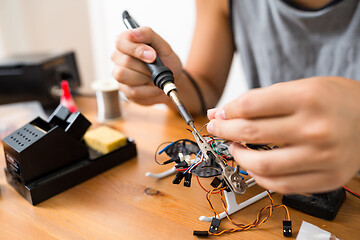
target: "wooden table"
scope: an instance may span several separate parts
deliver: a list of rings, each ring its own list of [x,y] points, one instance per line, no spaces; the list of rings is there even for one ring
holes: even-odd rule
[[[172,141],[182,138],[192,139],[192,135],[186,130],[186,124],[176,114],[152,107],[144,107],[129,103],[123,103],[123,119],[108,124],[136,140],[138,153],[137,157],[64,192],[34,207],[17,193],[6,181],[3,169],[5,165],[3,151],[0,152],[0,186],[1,190],[0,201],[0,239],[78,239],[199,239],[192,236],[193,230],[205,230],[209,229],[209,224],[198,220],[201,215],[211,216],[212,212],[208,207],[205,197],[205,193],[199,186],[193,177],[192,188],[171,184],[173,177],[157,180],[145,176],[146,171],[159,172],[166,170],[171,166],[159,166],[154,161],[154,154],[158,145],[166,141]],[[327,221],[315,218],[292,209],[290,211],[295,239],[303,219],[322,228],[342,239],[359,239],[360,229],[357,224],[360,219],[360,200],[348,194],[345,202],[334,221]],[[284,209],[277,209],[268,221],[256,229],[244,232],[233,233],[211,238],[228,239],[285,239],[282,235],[282,221],[284,217]],[[252,222],[261,208],[269,204],[270,199],[266,198],[233,215],[235,221],[245,223]],[[78,98],[77,102],[85,116],[96,125],[96,109],[95,98]],[[260,187],[256,186],[249,189],[240,199],[246,199],[262,191]],[[354,178],[347,186],[357,191],[360,191],[360,183],[359,178]],[[155,195],[149,195],[144,192],[147,187],[160,192]],[[218,210],[223,211],[217,196],[213,196],[215,205]],[[276,193],[272,196],[277,204],[281,202],[281,195]],[[232,227],[228,220],[223,220],[220,227]],[[195,119],[198,127],[205,123],[206,119]],[[205,186],[209,186],[209,181],[201,179]]]

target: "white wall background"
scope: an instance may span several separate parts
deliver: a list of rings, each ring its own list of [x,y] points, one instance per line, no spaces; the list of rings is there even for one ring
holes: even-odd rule
[[[66,50],[74,50],[77,55],[77,60],[81,77],[86,87],[94,78],[93,63],[88,6],[87,8],[88,0],[0,0],[0,56],[5,56],[26,53],[42,53],[51,51]]]
[[[191,41],[191,36],[194,28],[195,16],[195,6],[193,0],[174,0],[170,1],[162,0],[107,0],[103,1],[93,0],[89,0],[90,4],[90,14],[92,18],[93,36],[95,40],[94,47],[97,65],[99,65],[103,62],[108,62],[111,54],[115,48],[115,39],[118,34],[126,29],[122,21],[122,12],[127,9],[140,25],[145,26],[150,26],[166,40],[170,43],[176,53],[177,53],[183,62],[187,59],[188,51]],[[107,75],[110,77],[112,66],[111,64],[105,66],[97,72],[96,76],[103,77]],[[96,42],[101,40],[104,44],[100,45]]]
[[[24,19],[24,13],[21,1],[17,0],[0,0],[0,57],[6,56],[18,50],[19,52],[26,51],[27,47],[27,37],[25,32]]]
[[[114,50],[115,36],[125,29],[121,18],[123,10],[128,10],[133,17],[142,25],[150,26],[169,42],[182,61],[186,61],[190,47],[195,21],[195,0],[189,0],[78,0],[0,0],[0,57],[16,53],[45,51],[63,49],[74,49],[77,54],[80,71],[85,89],[89,89],[90,83],[95,80],[107,79],[112,78],[111,74],[113,66],[110,57]],[[219,104],[221,105],[237,96],[246,89],[240,64],[236,58],[226,87],[224,97]]]

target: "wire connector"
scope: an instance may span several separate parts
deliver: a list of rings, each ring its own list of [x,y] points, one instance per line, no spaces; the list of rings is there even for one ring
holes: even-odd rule
[[[172,182],[174,184],[180,184],[181,180],[184,178],[184,174],[181,172],[177,172],[176,176],[175,177]]]
[[[213,218],[211,222],[211,224],[209,230],[210,233],[214,233],[218,231],[220,224],[221,220],[217,218]]]
[[[194,230],[193,233],[194,236],[203,237],[208,237],[209,236],[209,232],[207,231],[200,231]]]
[[[177,166],[174,167],[179,168],[185,168],[189,167],[188,163],[184,161],[181,162],[175,165]]]
[[[292,235],[292,225],[291,221],[283,221],[283,236],[287,237],[291,237]]]
[[[217,177],[216,176],[210,184],[212,187],[217,188],[222,182],[223,181],[219,178]]]
[[[190,187],[191,185],[191,183],[192,173],[186,172],[188,173],[183,174],[185,175],[184,184],[185,187]]]
[[[176,161],[173,159],[168,159],[170,160],[166,160],[164,163],[163,161],[163,165],[165,165]]]

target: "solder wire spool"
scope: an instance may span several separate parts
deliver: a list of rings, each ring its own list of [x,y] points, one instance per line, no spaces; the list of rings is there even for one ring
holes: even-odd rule
[[[97,117],[99,122],[105,122],[111,120],[115,120],[121,117],[121,112],[119,94],[118,83],[115,81],[105,80],[103,81],[96,81],[92,83],[91,88],[95,91],[96,95],[97,105]]]

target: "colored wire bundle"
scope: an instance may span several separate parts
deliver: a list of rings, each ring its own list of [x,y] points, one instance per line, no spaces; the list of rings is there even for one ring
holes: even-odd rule
[[[194,151],[188,148],[191,148],[188,146],[194,146],[192,147],[198,149],[197,144],[197,143],[191,140],[187,139],[179,139],[179,140],[172,142],[165,142],[159,145],[156,150],[155,152],[154,159],[157,164],[161,165],[165,165],[176,160],[178,154],[181,153],[188,155],[195,154],[198,150],[196,152],[192,152]],[[164,152],[170,157],[170,159],[161,163],[157,160],[157,155],[159,155]],[[162,146],[166,145],[164,144],[168,144],[160,150],[159,150]],[[172,152],[171,150],[174,150],[175,148],[176,152]]]
[[[236,226],[235,228],[227,229],[213,233],[209,233],[209,235],[219,236],[225,233],[229,233],[241,231],[245,231],[259,226],[266,222],[271,216],[275,208],[281,208],[281,207],[285,209],[285,215],[284,220],[290,221],[290,216],[288,208],[284,205],[275,205],[272,197],[269,191],[267,191],[269,199],[270,199],[270,205],[268,205],[261,209],[257,215],[255,220],[251,223],[247,224],[242,224],[234,222],[228,213],[225,198],[223,192],[225,188],[221,187],[222,188],[214,188],[211,190],[207,192],[206,197],[210,209],[214,212],[215,216],[216,217],[220,219],[219,213],[215,210],[212,203],[211,202],[210,198],[214,191],[219,191],[220,193],[222,205],[224,209],[227,216],[227,218],[232,224]],[[262,218],[263,213],[268,210],[267,214],[265,218]]]
[[[214,217],[220,219],[220,215],[214,207],[211,201],[211,196],[214,194],[219,194],[222,206],[224,209],[227,218],[235,227],[228,229],[221,230],[221,231],[214,227],[217,224],[212,225],[212,232],[208,231],[200,231],[200,234],[206,233],[207,235],[218,236],[222,234],[248,230],[259,226],[266,222],[272,215],[276,208],[284,208],[285,211],[284,222],[290,221],[290,216],[288,208],[284,205],[275,205],[272,197],[269,191],[267,191],[270,200],[270,204],[262,208],[256,216],[256,218],[253,222],[246,224],[236,223],[231,217],[227,210],[227,205],[224,192],[228,187],[224,182],[225,181],[215,177],[211,184],[212,188],[211,190],[207,190],[200,182],[199,177],[210,177],[207,175],[198,175],[199,171],[195,170],[198,166],[202,168],[219,168],[218,163],[211,163],[211,165],[201,164],[205,158],[196,142],[186,139],[181,139],[174,142],[167,142],[160,145],[155,152],[155,161],[160,165],[164,165],[172,162],[176,162],[175,169],[178,172],[173,181],[174,184],[179,184],[181,180],[185,176],[184,186],[190,187],[191,175],[193,170],[199,185],[206,193],[206,199],[210,209],[214,212]],[[204,135],[202,136],[212,149],[218,155],[225,165],[229,165],[230,160],[232,163],[232,167],[234,167],[234,157],[229,153],[228,148],[232,142],[224,139],[217,138],[211,135]],[[239,143],[249,150],[270,150],[277,147],[276,146],[255,144]],[[161,163],[157,161],[157,154],[161,154],[164,151],[170,158],[170,159]],[[243,180],[244,178],[242,175],[248,175],[246,171],[240,170],[239,174]],[[344,187],[347,191],[356,196],[356,193],[349,190]],[[166,146],[159,151],[159,149],[166,144]],[[196,157],[192,159],[193,155]]]

